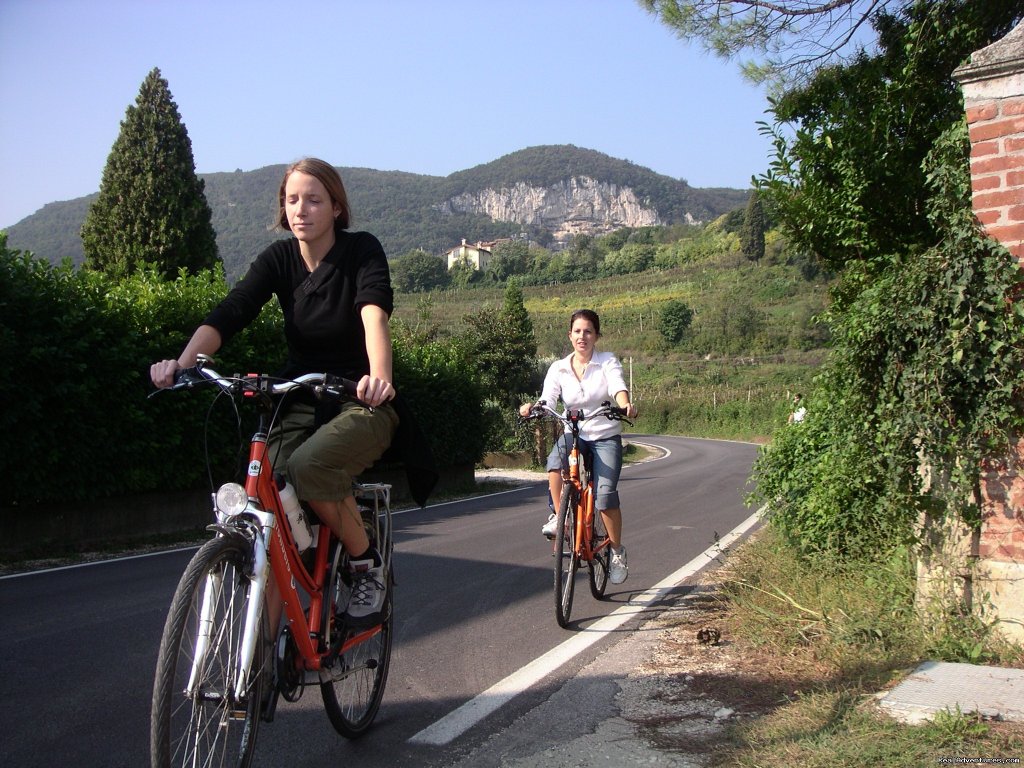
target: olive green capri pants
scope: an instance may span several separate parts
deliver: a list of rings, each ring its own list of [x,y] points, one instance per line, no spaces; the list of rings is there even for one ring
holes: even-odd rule
[[[381,457],[390,444],[399,422],[398,416],[389,402],[371,409],[353,402],[344,402],[338,415],[318,428],[315,427],[315,406],[303,403],[292,404],[269,434],[268,453],[277,471],[283,470],[295,488],[299,498],[305,500],[341,500],[351,495],[353,480]]]

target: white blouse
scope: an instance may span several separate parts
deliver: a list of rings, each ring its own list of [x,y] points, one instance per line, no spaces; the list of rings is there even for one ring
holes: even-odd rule
[[[622,365],[613,353],[595,351],[584,371],[582,378],[577,378],[572,366],[573,353],[551,364],[546,375],[540,400],[545,402],[554,409],[560,397],[567,409],[582,409],[585,416],[598,409],[602,403],[607,401],[616,406],[615,395],[619,392],[628,390],[624,379]],[[596,440],[613,436],[622,432],[621,421],[598,417],[585,423],[580,434],[585,440]]]

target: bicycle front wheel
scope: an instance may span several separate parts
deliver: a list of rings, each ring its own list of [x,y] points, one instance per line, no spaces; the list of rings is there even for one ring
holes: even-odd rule
[[[591,591],[594,598],[600,600],[604,597],[608,582],[608,575],[610,566],[611,548],[610,543],[606,543],[606,537],[598,538],[595,525],[591,525],[591,547],[594,554],[589,563],[589,579]],[[594,511],[595,521],[600,512]]]
[[[557,520],[555,542],[554,590],[556,617],[559,627],[568,628],[574,594],[575,578],[579,563],[575,543],[576,519],[579,495],[575,487],[571,483],[566,483],[561,496]]]
[[[321,670],[321,692],[327,714],[334,728],[346,738],[358,738],[370,727],[377,713],[383,696],[389,669],[392,641],[393,614],[391,582],[383,607],[383,621],[379,626],[364,630],[347,630],[343,638],[333,638],[329,633],[328,642],[339,645],[339,652],[331,666]],[[325,605],[331,607],[325,626],[331,627],[331,633],[340,623],[334,617],[335,613],[346,608],[350,591],[344,559],[338,558],[328,583],[331,591]]]
[[[191,560],[177,587],[162,635],[153,692],[151,719],[151,765],[155,768],[206,765],[249,767],[255,746],[263,694],[270,675],[266,617],[261,619],[253,658],[241,696],[236,695],[242,637],[251,587],[250,568],[251,552],[245,543],[223,536],[206,543]]]

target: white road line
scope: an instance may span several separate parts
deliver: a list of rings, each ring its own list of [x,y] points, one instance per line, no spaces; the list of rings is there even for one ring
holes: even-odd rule
[[[629,602],[489,688],[447,715],[411,737],[408,743],[439,746],[447,744],[518,695],[573,658],[639,613],[649,608],[686,579],[699,572],[717,557],[721,550],[730,546],[758,522],[762,510],[758,510],[717,542],[685,565],[651,588],[634,596]]]
[[[185,551],[198,549],[200,545],[196,544],[178,548],[105,559],[101,559],[62,566],[51,567],[43,569],[27,571],[0,576],[0,580],[5,580],[40,575],[62,571],[116,563],[125,561],[155,557]]]
[[[116,563],[131,560],[155,557],[185,551],[196,550],[208,540],[204,540],[196,544],[170,549],[130,555],[125,555],[89,561],[20,572],[6,575],[0,575],[0,581],[10,579],[41,575],[61,571]],[[507,490],[494,492],[473,498],[488,498],[527,489],[531,486],[524,485]],[[412,507],[404,509],[392,511],[392,517],[421,511],[419,507]],[[466,501],[469,499],[463,498],[426,506],[425,510]],[[537,483],[546,478],[539,477]]]

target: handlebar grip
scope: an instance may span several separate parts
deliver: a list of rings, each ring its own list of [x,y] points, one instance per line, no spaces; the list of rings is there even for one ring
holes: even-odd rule
[[[207,379],[201,373],[199,367],[193,366],[192,367],[180,368],[175,371],[172,388],[183,388],[188,387],[200,381],[204,381]]]
[[[343,377],[325,373],[323,391],[325,394],[336,397],[344,395],[352,398],[356,398],[358,383]]]
[[[544,400],[539,400],[531,405],[528,415],[520,418],[529,419],[540,418],[545,415],[545,411],[544,407],[546,404]]]

